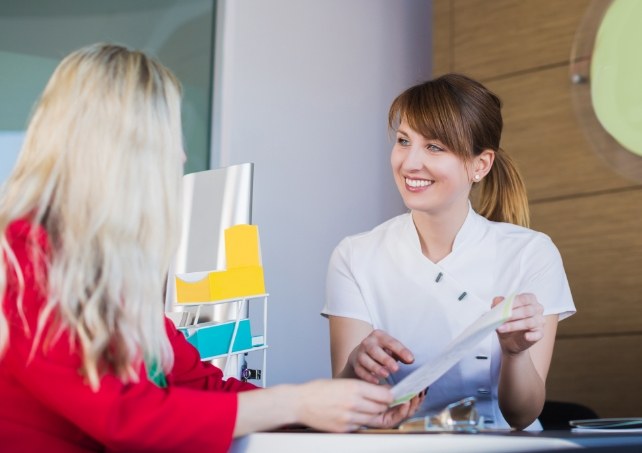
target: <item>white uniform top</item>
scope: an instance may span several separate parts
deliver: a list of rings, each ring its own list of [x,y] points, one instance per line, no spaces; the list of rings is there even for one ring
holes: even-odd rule
[[[364,321],[396,338],[411,350],[415,358],[413,365],[400,365],[400,369],[393,377],[393,382],[397,382],[417,367],[440,354],[449,342],[489,309],[494,296],[509,296],[515,293],[533,293],[544,308],[544,315],[559,314],[560,321],[574,313],[575,309],[559,252],[547,235],[512,224],[489,221],[469,208],[469,213],[454,241],[452,252],[435,265],[422,254],[419,237],[410,214],[404,214],[389,220],[368,232],[345,238],[334,251],[330,260],[326,288],[326,303],[321,314],[352,318]],[[438,412],[448,404],[469,396],[477,397],[477,411],[485,418],[487,428],[509,428],[498,407],[498,383],[501,353],[496,333],[492,334],[429,388],[422,412]],[[542,429],[537,420],[529,429]]]

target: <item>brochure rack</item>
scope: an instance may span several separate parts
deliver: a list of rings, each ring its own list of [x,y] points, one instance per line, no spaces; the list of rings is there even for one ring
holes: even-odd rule
[[[263,269],[261,262],[258,229],[257,225],[239,224],[224,230],[225,241],[226,268],[221,270],[175,275],[176,306],[192,308],[185,311],[178,322],[188,341],[196,347],[202,359],[208,361],[227,356],[224,367],[224,375],[228,376],[228,366],[233,356],[262,350],[263,365],[261,370],[242,369],[240,378],[245,379],[259,380],[262,386],[266,386],[267,312],[267,295],[265,288]],[[205,305],[228,305],[233,304],[224,319],[230,320],[223,322],[199,322],[201,307]],[[254,305],[260,300],[263,306],[262,333],[252,336],[250,324],[250,305]]]
[[[268,294],[259,294],[223,300],[193,303],[181,303],[181,306],[195,308],[192,322],[185,326],[178,328],[184,332],[189,342],[194,345],[199,352],[203,361],[210,361],[215,359],[260,351],[262,355],[262,370],[245,370],[243,378],[260,381],[261,386],[266,387],[267,344],[267,308]],[[237,304],[237,314],[236,319],[226,322],[205,322],[199,323],[200,310],[202,306],[212,304]],[[262,332],[253,335],[251,330],[249,312],[260,303],[262,307]],[[242,313],[248,313],[248,317],[243,317]],[[223,373],[227,375],[226,369]]]

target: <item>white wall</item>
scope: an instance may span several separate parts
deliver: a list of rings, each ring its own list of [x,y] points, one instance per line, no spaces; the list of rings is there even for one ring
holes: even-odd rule
[[[406,87],[429,78],[431,71],[431,3],[425,0],[220,0],[213,134],[213,167],[255,161],[253,222],[259,226],[267,289],[270,294],[269,319],[268,385],[330,376],[328,321],[319,315],[323,304],[326,269],[330,252],[343,236],[367,230],[404,209],[393,182],[389,166],[390,139],[387,129],[387,110],[393,98]]]

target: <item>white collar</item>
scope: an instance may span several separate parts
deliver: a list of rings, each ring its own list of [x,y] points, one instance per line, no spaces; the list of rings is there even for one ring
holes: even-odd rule
[[[458,250],[470,243],[475,243],[480,240],[486,234],[487,226],[487,219],[475,212],[469,200],[468,205],[468,212],[465,220],[456,235],[453,245],[451,253],[444,258],[440,263],[444,260],[446,260]],[[417,231],[411,213],[408,213],[404,234],[410,242],[413,247],[421,253],[421,245],[418,232]]]

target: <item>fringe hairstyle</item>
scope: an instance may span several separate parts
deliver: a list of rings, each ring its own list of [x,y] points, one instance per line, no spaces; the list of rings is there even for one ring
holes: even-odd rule
[[[469,161],[487,149],[495,151],[495,159],[492,168],[480,184],[477,211],[490,220],[511,223],[528,227],[530,222],[527,194],[522,178],[512,158],[499,147],[503,124],[500,99],[480,83],[460,74],[448,74],[412,87],[402,93],[395,99],[390,107],[388,120],[390,129],[396,129],[403,119],[407,122],[409,127],[426,137],[438,139],[456,153],[465,161]]]
[[[47,232],[50,245],[43,268],[48,301],[39,316],[32,349],[46,346],[42,338],[59,332],[43,332],[46,321],[51,318],[60,329],[67,329],[80,347],[84,373],[93,389],[98,389],[100,377],[108,372],[116,374],[124,382],[136,382],[142,361],[158,364],[161,370],[170,371],[174,356],[164,330],[163,307],[163,289],[168,268],[178,243],[183,152],[180,112],[181,87],[178,81],[166,67],[141,52],[110,44],[96,44],[71,53],[56,68],[35,107],[17,163],[0,196],[0,233],[2,253],[0,257],[0,295],[5,293],[8,271],[13,268],[22,282],[20,271],[5,236],[7,226],[16,219],[26,218]],[[0,355],[8,346],[8,327],[5,315],[0,311]],[[22,310],[21,295],[17,306]]]

